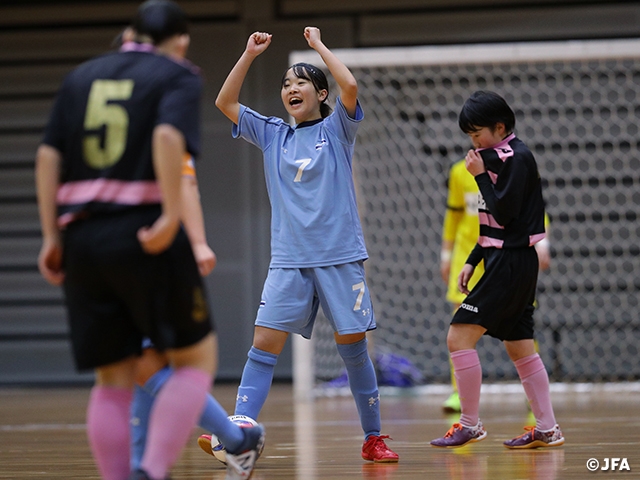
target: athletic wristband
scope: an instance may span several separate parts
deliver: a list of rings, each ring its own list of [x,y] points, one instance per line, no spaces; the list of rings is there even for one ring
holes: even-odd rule
[[[440,256],[440,260],[443,262],[450,262],[451,260],[452,255],[452,251],[450,250],[441,250]]]

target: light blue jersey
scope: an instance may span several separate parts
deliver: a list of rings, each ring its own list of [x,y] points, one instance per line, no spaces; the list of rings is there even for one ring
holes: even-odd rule
[[[263,116],[242,105],[239,113],[238,124],[233,127],[233,137],[241,137],[260,148],[264,155],[264,165],[267,188],[272,208],[271,231],[271,268],[297,268],[329,266],[364,260],[368,257],[357,208],[352,172],[352,159],[357,129],[364,115],[361,106],[357,105],[355,119],[350,118],[338,97],[334,112],[326,118],[291,126],[280,118]]]

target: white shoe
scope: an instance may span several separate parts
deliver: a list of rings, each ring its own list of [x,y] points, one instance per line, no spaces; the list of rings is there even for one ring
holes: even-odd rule
[[[250,448],[239,453],[226,452],[227,471],[225,480],[241,480],[250,478],[257,460],[264,447],[265,437],[264,427],[261,425],[256,425],[258,426],[245,428],[243,433],[251,439]]]

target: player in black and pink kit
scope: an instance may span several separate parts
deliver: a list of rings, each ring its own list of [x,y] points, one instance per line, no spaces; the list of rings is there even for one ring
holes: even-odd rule
[[[66,77],[58,93],[36,160],[36,182],[43,238],[38,264],[42,274],[51,284],[63,284],[75,362],[79,370],[95,369],[96,379],[87,410],[87,427],[90,446],[101,476],[109,480],[164,479],[183,448],[199,416],[211,384],[215,361],[213,330],[202,282],[187,236],[180,227],[182,162],[185,151],[196,157],[199,151],[199,106],[202,87],[198,72],[161,52],[170,42],[187,49],[189,42],[186,14],[170,0],[151,0],[141,5],[134,20],[136,43],[123,50],[98,57],[79,66]],[[144,335],[150,338],[158,350],[165,351],[175,371],[155,400],[141,470],[129,473],[129,412],[136,366]],[[221,422],[246,438],[233,454],[243,458],[241,471],[229,471],[229,478],[246,478],[264,440],[263,427],[241,430],[221,413]]]
[[[444,436],[430,442],[434,447],[455,448],[484,439],[487,434],[479,418],[479,405],[482,371],[475,346],[484,333],[502,340],[517,370],[536,419],[536,426],[526,427],[527,433],[503,443],[508,448],[554,447],[564,444],[564,438],[555,418],[550,399],[548,375],[541,359],[535,351],[533,313],[538,270],[538,259],[534,245],[545,237],[544,208],[540,175],[533,154],[514,133],[515,115],[504,99],[494,92],[477,91],[465,103],[459,117],[460,128],[471,137],[474,148],[465,156],[466,168],[474,177],[480,191],[478,205],[480,232],[477,245],[471,253],[458,278],[459,290],[468,295],[453,317],[447,339],[461,402],[461,417]],[[476,266],[484,258],[485,272],[469,293],[468,284]]]

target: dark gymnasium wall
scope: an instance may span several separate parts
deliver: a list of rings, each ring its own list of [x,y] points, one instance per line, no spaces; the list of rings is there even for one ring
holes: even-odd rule
[[[278,93],[280,76],[287,66],[290,51],[308,48],[301,33],[306,25],[320,26],[325,43],[331,48],[456,44],[464,43],[637,37],[640,32],[640,4],[631,1],[525,0],[252,0],[191,0],[179,2],[192,18],[192,45],[189,58],[202,68],[206,82],[202,123],[203,153],[197,167],[209,241],[219,258],[218,266],[207,281],[220,342],[219,380],[238,380],[252,337],[254,316],[269,261],[269,208],[258,149],[231,138],[231,123],[214,107],[214,99],[225,77],[241,53],[249,34],[259,29],[274,34],[270,50],[255,61],[242,93],[242,101],[266,114],[285,116]],[[0,384],[69,384],[90,382],[91,374],[78,375],[72,366],[61,291],[44,283],[35,265],[40,242],[33,173],[34,156],[55,92],[65,74],[79,63],[110,48],[112,40],[134,14],[138,1],[1,1],[0,6]],[[275,377],[284,380],[291,378],[291,355],[289,346],[281,357]]]

